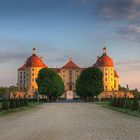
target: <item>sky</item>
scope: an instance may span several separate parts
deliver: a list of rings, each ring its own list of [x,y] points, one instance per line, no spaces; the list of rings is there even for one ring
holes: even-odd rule
[[[45,63],[50,67],[60,67],[64,65],[69,58],[73,58],[74,61],[82,67],[88,67],[95,63],[97,55],[101,55],[103,46],[106,44],[108,54],[114,61],[115,68],[120,76],[120,85],[125,86],[128,84],[130,88],[136,88],[140,89],[140,0],[0,0],[0,86],[5,86],[16,85],[17,79],[17,69],[25,62],[28,57],[32,55],[32,48],[35,47],[39,56],[43,57]]]

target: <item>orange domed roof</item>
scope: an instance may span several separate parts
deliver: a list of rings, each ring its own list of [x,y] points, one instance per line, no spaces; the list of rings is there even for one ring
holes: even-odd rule
[[[41,58],[40,58],[35,54],[32,55],[32,56],[27,59],[26,63],[26,67],[47,67],[43,62]]]
[[[106,48],[103,48],[104,53],[103,54],[101,57],[99,57],[94,65],[94,66],[99,67],[114,67],[113,61],[106,53]]]

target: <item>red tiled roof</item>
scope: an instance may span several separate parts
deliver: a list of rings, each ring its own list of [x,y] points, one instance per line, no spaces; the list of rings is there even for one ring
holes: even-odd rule
[[[24,63],[18,70],[19,71],[24,71],[26,66]]]
[[[117,73],[115,69],[114,72],[114,76],[115,78],[119,78],[118,74]]]
[[[70,59],[62,68],[65,69],[76,69],[81,68],[77,65]]]
[[[40,58],[35,54],[32,55],[32,56],[27,59],[26,63],[26,67],[46,67],[48,66],[44,64],[41,58]]]
[[[113,61],[107,54],[103,54],[102,56],[98,58],[96,62],[93,66],[100,67],[114,67]]]

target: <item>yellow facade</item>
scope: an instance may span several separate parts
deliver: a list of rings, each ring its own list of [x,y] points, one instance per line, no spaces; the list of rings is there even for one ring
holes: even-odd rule
[[[33,55],[27,59],[26,63],[20,68],[18,70],[18,90],[21,91],[26,91],[34,93],[38,88],[36,83],[36,79],[40,70],[45,67],[48,67],[43,63],[42,59],[37,56],[36,57],[35,50],[33,50]],[[118,91],[119,89],[119,77],[116,72],[114,66],[113,61],[106,53],[106,49],[104,49],[103,54],[101,57],[98,57],[97,62],[92,66],[97,67],[103,72],[103,79],[104,87],[104,91]],[[65,92],[69,91],[73,91],[75,94],[76,86],[76,81],[79,76],[84,69],[85,68],[81,68],[72,61],[72,59],[70,59],[63,67],[59,68],[54,68],[63,80],[65,87]]]
[[[21,91],[27,91],[29,93],[33,93],[38,90],[37,83],[36,84],[36,79],[38,76],[39,71],[43,68],[46,67],[48,67],[43,63],[42,58],[40,58],[36,55],[35,51],[35,47],[33,50],[33,55],[27,59],[26,63],[21,67],[18,70],[18,90]]]
[[[110,91],[114,90],[114,67],[99,67],[99,68],[103,73],[103,79],[104,87],[104,91]]]
[[[65,88],[65,94],[62,96],[66,97],[68,93],[69,94],[73,94],[70,96],[73,96],[74,99],[76,96],[76,91],[75,93],[76,89],[76,82],[78,77],[80,76],[82,69],[73,62],[71,58],[63,67],[59,68],[54,68],[54,69],[60,76],[64,84]]]
[[[36,79],[38,76],[39,71],[43,68],[40,67],[27,67],[25,70],[26,75],[26,79],[25,82],[26,80],[25,85],[26,89],[30,92],[36,92],[34,91],[38,90],[38,85],[37,87]]]
[[[103,55],[102,53],[101,57],[97,57],[97,59],[96,63],[92,66],[97,67],[103,72],[103,79],[104,87],[104,91],[118,91],[119,89],[119,77],[114,67],[114,64],[112,59],[107,55],[106,48],[103,48]]]

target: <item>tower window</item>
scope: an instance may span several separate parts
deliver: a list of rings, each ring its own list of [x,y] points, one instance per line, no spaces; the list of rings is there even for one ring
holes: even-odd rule
[[[106,89],[107,92],[107,86],[105,87]]]
[[[33,83],[35,81],[33,77],[32,80]]]

